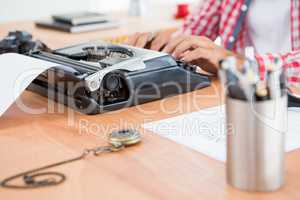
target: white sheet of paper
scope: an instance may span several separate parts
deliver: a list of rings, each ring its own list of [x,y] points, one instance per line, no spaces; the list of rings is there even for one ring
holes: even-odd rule
[[[163,120],[144,124],[144,128],[176,142],[184,145],[216,160],[226,162],[226,145],[225,122],[225,106],[220,106],[202,110],[198,112],[191,113]],[[286,136],[286,151],[288,152],[300,148],[300,128],[299,124],[300,116],[300,109],[290,109],[288,113],[288,132]]]
[[[4,54],[0,55],[0,66],[3,71],[1,74],[0,85],[0,90],[2,93],[0,96],[0,116],[9,108],[22,93],[37,76],[46,70],[53,67],[57,65],[57,64],[45,61],[18,54],[13,53]]]

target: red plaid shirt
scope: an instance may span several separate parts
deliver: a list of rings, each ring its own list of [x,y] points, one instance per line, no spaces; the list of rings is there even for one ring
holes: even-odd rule
[[[183,29],[184,33],[195,35],[203,35],[213,40],[220,36],[222,40],[222,44],[225,48],[230,41],[234,40],[233,52],[234,51],[242,54],[244,47],[252,45],[248,42],[251,41],[248,37],[246,24],[244,19],[241,31],[236,39],[232,37],[233,32],[241,12],[245,11],[244,0],[205,0],[194,14],[190,15],[185,21]],[[291,0],[291,6],[290,18],[291,22],[291,52],[286,53],[282,52],[279,52],[275,54],[269,53],[263,54],[256,54],[256,58],[260,68],[262,78],[264,77],[266,66],[276,57],[281,58],[287,71],[289,83],[300,87],[300,0]]]

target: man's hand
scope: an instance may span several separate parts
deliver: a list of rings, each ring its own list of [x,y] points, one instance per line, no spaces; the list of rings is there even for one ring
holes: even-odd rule
[[[146,47],[152,50],[158,51],[162,50],[165,46],[170,40],[173,34],[177,30],[173,29],[168,30],[162,31],[153,36],[153,33],[137,33],[130,37],[129,38],[127,43],[126,44],[137,47],[142,48],[146,48]]]
[[[242,64],[244,62],[244,58],[240,56],[234,54],[233,52],[229,51],[222,47],[217,45],[212,41],[206,37],[198,36],[191,36],[181,35],[171,40],[163,50],[165,52],[171,54],[176,58],[184,61],[190,63],[200,66],[206,71],[213,73],[217,73],[220,61],[225,58],[229,56],[236,56],[238,60],[238,64]]]

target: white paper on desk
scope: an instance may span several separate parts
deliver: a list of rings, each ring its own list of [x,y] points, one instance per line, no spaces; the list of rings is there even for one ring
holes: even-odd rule
[[[183,115],[155,122],[144,124],[144,128],[176,142],[184,145],[216,160],[226,162],[226,155],[225,112],[224,106],[218,106],[220,107],[215,107],[188,114]],[[290,109],[288,113],[289,120],[288,121],[288,132],[286,136],[286,151],[288,152],[300,148],[300,109]]]
[[[0,89],[1,93],[0,98],[0,116],[9,108],[22,93],[37,76],[46,70],[53,67],[57,65],[57,64],[45,61],[18,54],[13,53],[4,54],[0,55],[0,67],[2,71],[0,78]]]

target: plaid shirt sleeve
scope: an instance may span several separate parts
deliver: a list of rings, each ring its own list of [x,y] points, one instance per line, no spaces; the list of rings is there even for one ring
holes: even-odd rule
[[[216,39],[218,35],[218,31],[220,20],[221,0],[205,0],[205,1],[201,3],[199,7],[196,10],[196,12],[187,17],[184,24],[182,32],[187,34],[194,35],[205,36],[211,39],[211,40],[215,40]]]
[[[266,75],[266,69],[268,65],[273,62],[275,58],[280,58],[283,64],[283,66],[286,70],[288,78],[288,83],[289,81],[290,86],[299,87],[300,87],[300,51],[294,51],[289,53],[281,54],[270,54],[272,53],[266,54],[262,54],[264,55],[258,54],[256,55],[256,59],[259,66],[260,72],[260,77],[263,81]]]

